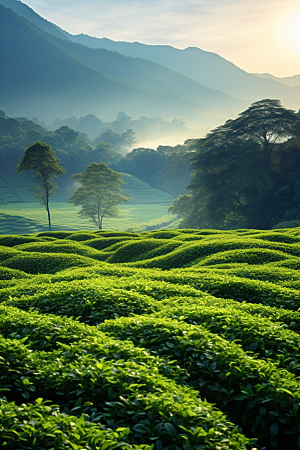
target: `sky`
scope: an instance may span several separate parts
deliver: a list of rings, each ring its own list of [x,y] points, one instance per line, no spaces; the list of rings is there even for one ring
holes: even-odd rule
[[[118,41],[137,41],[147,44],[167,44],[178,48],[197,47],[220,55],[248,72],[261,73],[270,73],[279,77],[286,77],[300,74],[300,0],[103,0],[21,0],[39,14],[72,34],[82,33],[101,38],[105,37]]]

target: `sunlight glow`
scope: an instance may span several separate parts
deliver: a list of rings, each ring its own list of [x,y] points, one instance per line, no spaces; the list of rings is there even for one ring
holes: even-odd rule
[[[288,46],[292,51],[300,53],[300,8],[293,11],[288,14],[281,22],[280,27],[280,31],[281,37],[286,46]]]

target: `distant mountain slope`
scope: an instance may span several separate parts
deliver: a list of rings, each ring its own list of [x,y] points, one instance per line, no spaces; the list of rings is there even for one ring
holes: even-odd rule
[[[24,3],[20,1],[16,0],[0,0],[0,5],[13,9],[17,14],[23,17],[29,21],[33,23],[43,30],[55,36],[59,37],[63,39],[68,39],[65,33],[62,31],[55,25],[40,16],[32,9]]]
[[[122,110],[131,115],[163,116],[168,119],[182,118],[198,126],[212,126],[231,115],[235,115],[246,106],[246,102],[234,98],[221,92],[201,85],[183,75],[152,62],[127,57],[118,53],[100,49],[93,49],[49,34],[17,15],[11,10],[0,5],[1,16],[0,20],[1,32],[1,58],[3,62],[0,69],[2,84],[0,88],[1,100],[1,107],[10,114],[21,115],[37,115],[44,120],[52,121],[54,117],[64,117],[70,115],[81,115],[91,113],[99,115],[115,115]]]
[[[246,99],[253,101],[263,98],[277,98],[281,99],[285,106],[291,107],[297,109],[300,103],[300,87],[292,87],[283,85],[277,81],[269,79],[264,79],[244,71],[225,59],[215,53],[207,52],[195,47],[190,47],[182,50],[166,45],[147,45],[136,42],[131,43],[127,42],[118,42],[105,38],[96,38],[82,34],[74,36],[68,33],[64,32],[67,37],[75,42],[95,48],[105,48],[113,51],[117,51],[127,56],[138,57],[156,62],[183,74],[202,84],[214,89],[218,89],[233,96]]]
[[[181,74],[156,63],[139,58],[131,58],[114,51],[114,52],[103,49],[95,49],[67,40],[56,39],[55,42],[66,49],[70,53],[91,67],[110,77],[115,78],[145,89],[157,91],[163,94],[164,98],[176,103],[177,99],[173,96],[179,96],[187,99],[197,107],[220,114],[223,109],[228,114],[233,112],[236,113],[246,106],[246,102],[232,97],[217,90],[208,88]]]
[[[1,65],[0,70],[1,84],[0,88],[1,108],[11,114],[12,111],[18,115],[37,115],[44,120],[52,120],[57,116],[79,115],[91,113],[99,115],[115,115],[120,111],[124,110],[130,114],[164,115],[168,118],[197,115],[201,117],[201,113],[196,104],[187,99],[173,96],[171,100],[160,98],[157,95],[112,79],[84,64],[68,52],[61,46],[52,41],[50,37],[24,19],[18,16],[11,10],[0,5],[0,31]]]
[[[300,102],[300,87],[297,78],[284,81],[282,79],[264,78],[246,72],[217,54],[205,51],[195,47],[190,47],[182,50],[166,45],[148,45],[137,42],[118,42],[105,38],[100,39],[83,34],[73,35],[45,20],[24,4],[16,0],[0,0],[4,4],[15,10],[19,14],[27,18],[45,31],[54,35],[65,38],[92,48],[102,48],[112,51],[116,51],[127,56],[149,60],[180,73],[210,88],[219,90],[232,96],[250,101],[254,101],[263,98],[279,98],[284,105],[298,110]]]
[[[300,86],[300,74],[289,77],[277,77],[271,74],[267,73],[263,73],[261,74],[255,73],[254,75],[258,76],[258,77],[271,79],[289,86]]]

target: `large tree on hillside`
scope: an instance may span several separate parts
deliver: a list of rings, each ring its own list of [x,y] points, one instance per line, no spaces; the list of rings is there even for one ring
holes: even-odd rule
[[[51,221],[49,205],[49,198],[59,186],[53,180],[60,174],[66,173],[66,170],[60,166],[60,160],[56,157],[55,152],[52,151],[50,146],[44,143],[37,141],[26,149],[24,155],[21,159],[17,167],[17,171],[19,174],[28,170],[32,170],[36,181],[37,181],[38,185],[34,187],[37,197],[41,199],[46,209],[48,217],[49,229],[51,231]]]
[[[78,214],[82,217],[86,217],[93,221],[98,228],[102,230],[103,220],[104,217],[119,217],[118,212],[117,205],[123,202],[129,202],[131,199],[123,195],[121,189],[122,184],[126,184],[123,180],[121,174],[112,170],[103,162],[99,163],[93,163],[86,168],[82,173],[72,175],[72,178],[78,180],[81,186],[74,192],[69,201],[77,206],[81,204],[81,209]]]
[[[263,100],[254,103],[236,119],[228,121],[223,125],[210,132],[205,138],[194,141],[193,145],[196,151],[192,161],[192,181],[189,187],[191,197],[189,201],[191,206],[187,216],[183,220],[183,225],[188,227],[203,228],[269,228],[284,218],[290,208],[295,216],[300,213],[295,203],[297,188],[296,184],[300,168],[299,164],[300,142],[296,137],[300,130],[300,121],[298,116],[292,111],[284,109],[278,100]],[[179,204],[174,205],[174,211],[178,209]],[[285,201],[278,200],[283,198],[283,192]]]
[[[205,146],[214,146],[227,145],[231,143],[235,144],[239,141],[244,141],[250,139],[262,144],[264,152],[269,154],[275,144],[287,138],[297,135],[300,130],[300,119],[294,111],[284,108],[281,104],[279,100],[273,99],[265,99],[252,103],[248,109],[239,114],[238,118],[233,120],[229,120],[224,124],[211,131],[205,138]]]

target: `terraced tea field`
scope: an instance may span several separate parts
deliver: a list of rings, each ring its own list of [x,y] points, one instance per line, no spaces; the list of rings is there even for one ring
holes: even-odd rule
[[[30,186],[34,184],[33,176],[29,173],[19,174],[0,174],[0,234],[36,233],[46,231],[48,228],[46,211],[38,199],[34,197]],[[120,205],[119,208],[121,217],[113,219],[104,219],[104,228],[112,230],[131,230],[136,232],[148,229],[155,229],[175,222],[174,217],[168,213],[168,209],[172,202],[172,197],[167,193],[154,189],[136,177],[128,174],[123,174],[123,178],[126,183],[123,188],[124,194],[132,199],[130,203]],[[77,214],[81,208],[67,202],[75,189],[73,180],[66,176],[58,180],[60,187],[51,198],[50,206],[53,230],[96,230],[95,225],[87,219],[83,219]],[[1,199],[6,201],[1,205]]]
[[[300,449],[300,314],[300,228],[269,231],[253,230],[217,231],[213,230],[162,230],[139,233],[121,232],[62,231],[35,234],[0,236],[0,363],[0,385],[2,397],[0,411],[0,440],[6,449],[138,449],[283,450]]]

